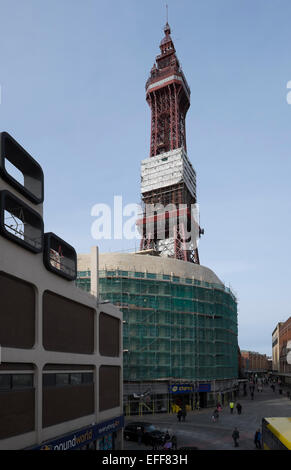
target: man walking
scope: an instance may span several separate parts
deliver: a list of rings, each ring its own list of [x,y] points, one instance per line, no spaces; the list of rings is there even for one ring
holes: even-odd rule
[[[183,406],[182,413],[182,421],[185,422],[186,414],[187,416],[186,410],[185,406],[184,408]]]
[[[234,441],[234,447],[239,447],[238,441],[239,437],[239,432],[237,428],[238,427],[235,427],[233,433],[232,432],[232,437]]]
[[[230,413],[233,414],[234,404],[233,400],[232,402],[231,400],[229,404],[230,409]]]
[[[238,415],[240,415],[242,410],[242,405],[239,403],[238,402],[236,406]]]
[[[177,438],[174,434],[171,439],[172,444],[172,448],[173,450],[177,450]]]
[[[256,434],[255,432],[254,442],[256,446],[256,448],[262,449],[261,448],[261,434],[260,429],[257,429]]]

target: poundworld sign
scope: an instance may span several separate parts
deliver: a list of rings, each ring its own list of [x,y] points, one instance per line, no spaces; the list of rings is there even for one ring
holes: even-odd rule
[[[88,427],[81,430],[54,440],[45,442],[39,446],[28,449],[30,450],[74,450],[100,438],[107,434],[114,432],[118,430],[124,426],[124,415],[118,417],[111,420],[94,425]]]

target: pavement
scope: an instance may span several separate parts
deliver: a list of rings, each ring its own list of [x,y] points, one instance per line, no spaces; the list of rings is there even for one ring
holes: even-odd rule
[[[233,415],[226,405],[220,413],[218,421],[213,423],[211,419],[214,407],[188,412],[185,422],[179,423],[175,414],[161,414],[126,417],[125,424],[134,421],[144,421],[153,424],[163,430],[168,430],[170,435],[175,434],[177,438],[178,448],[184,446],[194,446],[201,450],[257,450],[254,444],[254,436],[255,432],[261,425],[263,417],[291,417],[291,400],[287,398],[285,389],[281,396],[277,389],[274,393],[269,386],[264,386],[262,392],[255,392],[253,401],[249,394],[247,397],[239,396],[236,401],[242,405],[242,412],[239,416],[235,407]],[[124,441],[124,450],[151,450],[151,448],[133,441]],[[238,448],[234,448],[232,434],[234,427],[238,428],[240,435]]]

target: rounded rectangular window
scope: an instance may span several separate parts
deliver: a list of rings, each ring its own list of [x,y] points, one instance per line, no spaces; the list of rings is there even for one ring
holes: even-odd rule
[[[116,366],[101,366],[99,370],[99,410],[102,411],[116,407],[120,406],[120,367]]]
[[[99,351],[102,356],[117,357],[120,355],[120,320],[114,317],[103,312],[101,312],[99,316]]]
[[[44,198],[44,175],[41,167],[16,140],[11,137],[7,132],[2,132],[0,135],[0,174],[3,178],[7,182],[28,199],[35,204],[39,204],[43,202]]]

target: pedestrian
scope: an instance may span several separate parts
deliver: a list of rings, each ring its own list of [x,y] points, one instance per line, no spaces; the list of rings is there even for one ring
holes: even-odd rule
[[[234,447],[239,447],[238,441],[239,437],[239,432],[237,428],[238,427],[235,427],[233,433],[232,432],[232,437],[234,441]]]
[[[242,405],[239,403],[238,402],[236,406],[237,410],[237,412],[240,416],[242,409]]]
[[[222,411],[222,407],[220,402],[217,403],[217,408],[218,412],[221,412]]]
[[[180,408],[177,414],[178,421],[181,422],[182,412],[182,411]]]
[[[262,449],[261,448],[261,434],[260,429],[257,429],[257,430],[254,437],[254,442],[256,446],[256,448]]]
[[[172,444],[172,448],[173,450],[177,450],[177,438],[174,434],[171,439]]]
[[[231,400],[229,404],[230,409],[230,413],[233,414],[234,404],[233,400],[232,402]]]
[[[152,450],[158,450],[158,444],[159,444],[158,440],[154,435],[152,438]]]
[[[164,439],[164,444],[170,440],[170,436],[168,431],[167,429]]]
[[[183,422],[185,422],[186,416],[187,412],[186,414],[186,410],[184,407],[182,410],[182,418]]]

